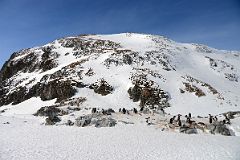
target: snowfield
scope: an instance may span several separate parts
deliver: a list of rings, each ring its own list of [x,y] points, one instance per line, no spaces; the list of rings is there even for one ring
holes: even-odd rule
[[[91,127],[83,128],[63,126],[49,126],[39,125],[39,122],[34,119],[20,119],[12,117],[6,117],[0,116],[0,160],[43,160],[47,159],[70,160],[78,159],[101,160],[117,160],[122,159],[127,160],[131,160],[135,159],[140,160],[153,159],[176,160],[240,160],[240,138],[238,137],[215,136],[207,135],[189,135],[172,133],[166,132],[146,126],[130,125],[123,126],[119,125],[111,128],[99,128]],[[11,124],[2,124],[7,122]]]

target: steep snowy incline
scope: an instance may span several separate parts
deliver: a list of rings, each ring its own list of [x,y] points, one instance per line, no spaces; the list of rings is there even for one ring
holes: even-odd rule
[[[22,114],[26,113],[22,104],[34,105],[32,98],[38,97],[38,104],[35,109],[40,107],[64,104],[72,98],[86,98],[80,107],[85,108],[112,108],[116,110],[123,107],[127,109],[146,107],[147,108],[151,105],[155,106],[155,110],[164,109],[167,113],[174,114],[185,114],[190,112],[196,116],[198,115],[205,116],[209,114],[218,114],[230,111],[240,111],[240,84],[239,80],[240,70],[240,52],[223,51],[211,48],[203,45],[195,44],[178,43],[161,36],[131,33],[121,33],[123,34],[101,35],[83,35],[59,39],[43,46],[22,50],[13,54],[3,67],[0,73],[0,111],[4,110],[3,115],[11,115],[11,113]],[[156,103],[150,102],[151,96],[147,97],[147,102],[143,103],[139,100],[133,102],[129,94],[129,88],[139,84],[142,89],[149,85],[151,92],[159,91],[169,96],[166,97],[159,96]],[[99,94],[97,90],[101,85],[102,79],[110,86],[110,91],[105,95]]]

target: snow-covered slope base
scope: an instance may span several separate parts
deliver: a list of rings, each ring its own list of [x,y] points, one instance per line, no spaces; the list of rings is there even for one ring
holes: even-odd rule
[[[56,159],[63,160],[67,159],[71,160],[78,159],[101,160],[116,160],[120,159],[129,160],[135,159],[140,160],[153,159],[176,160],[211,160],[239,160],[240,154],[240,137],[233,137],[201,135],[190,135],[162,132],[153,128],[145,126],[121,126],[110,128],[83,128],[63,126],[41,126],[34,120],[13,118],[0,116],[0,160],[10,160],[14,159],[18,160],[35,159],[33,160],[52,159]],[[5,122],[9,122],[11,124],[2,124]]]

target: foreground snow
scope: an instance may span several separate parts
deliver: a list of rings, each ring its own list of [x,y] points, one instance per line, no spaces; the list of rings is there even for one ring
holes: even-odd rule
[[[144,159],[163,159],[167,160],[182,159],[188,159],[235,160],[239,159],[240,155],[240,138],[238,137],[215,136],[203,135],[192,135],[178,134],[159,131],[161,130],[141,125],[118,125],[112,128],[95,128],[89,127],[85,128],[62,126],[49,126],[39,125],[39,121],[35,119],[26,119],[11,117],[0,116],[0,160],[6,160],[15,159],[19,160],[34,159],[89,159]],[[8,122],[11,124],[3,124]]]

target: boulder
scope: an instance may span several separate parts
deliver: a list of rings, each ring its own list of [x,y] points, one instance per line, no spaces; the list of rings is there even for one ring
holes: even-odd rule
[[[60,116],[68,114],[67,113],[67,112],[62,110],[58,108],[57,107],[56,109],[57,105],[53,106],[50,106],[42,107],[33,115],[36,116],[44,116],[52,118],[56,116]]]
[[[207,127],[210,131],[210,133],[215,134],[219,134],[227,136],[232,136],[234,134],[227,126],[227,125],[221,122],[215,122],[213,123],[208,125]]]
[[[130,97],[131,100],[132,98],[133,102],[136,102],[140,100],[141,92],[142,88],[141,90],[141,86],[140,88],[139,85],[135,84],[133,88],[129,88],[128,92]]]
[[[113,87],[107,83],[104,79],[101,79],[99,83],[97,84],[92,84],[91,87],[89,86],[90,89],[93,88],[95,93],[102,94],[100,95],[105,96],[109,94],[113,91]]]
[[[180,133],[193,134],[197,134],[198,133],[196,128],[191,128],[185,125],[184,125],[180,127],[179,131]]]
[[[59,117],[55,116],[51,117],[47,117],[45,121],[45,125],[54,125],[56,123],[61,121],[61,119]]]
[[[95,126],[96,127],[112,127],[116,125],[117,124],[116,120],[115,120],[111,118],[104,118],[97,120]]]
[[[97,113],[93,113],[95,114],[91,114],[79,117],[78,119],[77,117],[75,124],[80,127],[92,126],[99,127],[112,127],[116,125],[117,123],[117,121],[116,120],[111,118],[112,117],[106,117],[101,114]]]
[[[89,126],[93,117],[91,114],[90,115],[82,116],[76,119],[76,124],[75,122],[76,126],[81,127]]]

